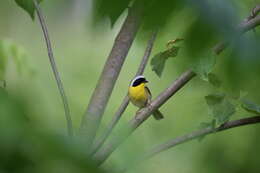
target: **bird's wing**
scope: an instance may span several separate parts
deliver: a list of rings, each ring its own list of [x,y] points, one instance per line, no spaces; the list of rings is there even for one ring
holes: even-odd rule
[[[148,102],[150,102],[152,97],[152,96],[151,92],[147,86],[145,86],[145,90],[147,91],[148,97]]]

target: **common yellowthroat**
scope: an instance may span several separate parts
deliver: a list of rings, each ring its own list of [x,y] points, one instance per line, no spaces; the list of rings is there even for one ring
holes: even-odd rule
[[[149,82],[145,79],[145,77],[141,75],[136,77],[132,80],[132,81],[129,87],[128,94],[131,102],[136,106],[140,108],[144,108],[145,107],[150,103],[152,95],[149,89],[145,84]],[[157,120],[163,119],[164,118],[162,113],[158,110],[155,110],[153,113],[154,118]]]

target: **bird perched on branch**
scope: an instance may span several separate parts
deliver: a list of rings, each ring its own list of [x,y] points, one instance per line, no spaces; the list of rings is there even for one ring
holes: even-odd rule
[[[145,84],[149,82],[145,79],[145,77],[141,75],[136,77],[135,77],[132,81],[129,87],[128,93],[130,100],[133,104],[141,109],[142,108],[146,107],[150,103],[152,95],[149,89]],[[153,113],[154,118],[157,120],[163,119],[164,118],[162,113],[158,110],[155,110]]]

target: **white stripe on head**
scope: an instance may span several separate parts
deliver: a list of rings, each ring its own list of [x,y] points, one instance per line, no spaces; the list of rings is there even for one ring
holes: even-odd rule
[[[131,86],[133,86],[133,84],[136,80],[141,78],[145,78],[145,76],[141,75],[137,76],[131,81],[130,87]]]

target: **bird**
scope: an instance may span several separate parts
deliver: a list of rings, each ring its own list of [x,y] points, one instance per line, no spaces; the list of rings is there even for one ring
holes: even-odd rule
[[[142,75],[137,75],[131,82],[128,91],[128,95],[131,102],[134,105],[141,109],[147,106],[148,106],[151,101],[152,96],[150,91],[148,87],[146,85],[148,82],[144,76]],[[155,110],[153,113],[153,117],[157,120],[163,119],[164,117],[162,113],[158,110]]]

